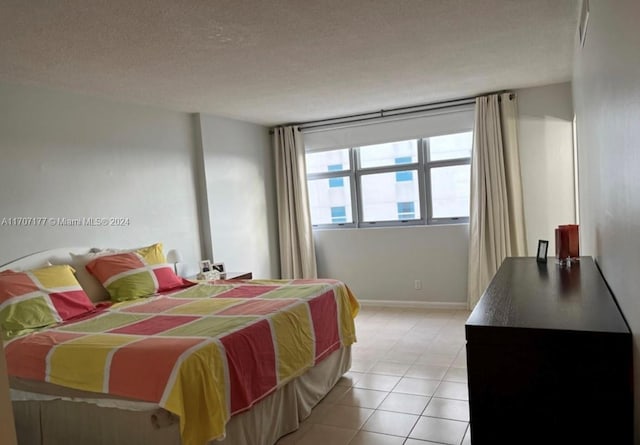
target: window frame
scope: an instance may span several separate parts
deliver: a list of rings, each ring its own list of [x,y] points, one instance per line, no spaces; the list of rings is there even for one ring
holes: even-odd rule
[[[339,177],[348,178],[350,185],[350,192],[352,216],[353,222],[336,223],[312,224],[313,230],[350,228],[391,227],[430,225],[462,224],[469,222],[469,216],[439,218],[433,217],[433,209],[431,183],[431,171],[436,168],[471,164],[471,157],[430,161],[429,138],[431,137],[462,133],[473,131],[473,129],[461,129],[453,132],[412,139],[417,141],[417,162],[362,168],[360,162],[360,150],[363,146],[332,148],[311,151],[314,153],[346,149],[349,151],[350,168],[338,171],[329,171],[313,173],[307,173],[307,181],[335,178]],[[385,173],[396,173],[404,171],[415,171],[417,175],[419,199],[420,218],[407,220],[362,221],[363,211],[363,201],[361,196],[363,176]]]
[[[312,180],[317,180],[337,178],[348,178],[350,185],[350,190],[352,218],[352,222],[338,223],[312,224],[312,229],[320,228],[325,229],[348,228],[358,228],[357,221],[359,221],[359,215],[354,204],[357,198],[356,191],[354,186],[355,182],[355,173],[354,154],[352,148],[347,148],[349,153],[349,169],[337,170],[329,170],[324,172],[310,173],[306,173],[307,183]],[[319,150],[313,152],[315,153],[329,151],[341,150],[346,148]]]
[[[356,224],[358,228],[371,227],[409,226],[425,224],[425,208],[423,200],[424,192],[424,169],[420,167],[424,163],[423,158],[424,154],[421,148],[422,139],[417,139],[417,162],[400,164],[392,164],[384,166],[362,168],[360,162],[360,149],[363,147],[351,147],[350,150],[355,154],[354,162],[352,165],[355,171],[355,176],[357,181],[356,194],[356,198],[361,198],[362,182],[362,177],[365,176],[386,173],[394,173],[411,170],[415,170],[417,174],[418,179],[420,218],[407,220],[394,220],[366,221],[359,219],[364,215],[362,199],[357,199],[356,203],[357,205],[359,218]],[[325,226],[327,225],[317,225],[313,227]]]
[[[433,199],[431,183],[431,171],[436,168],[443,167],[466,165],[471,165],[471,155],[467,158],[455,158],[443,160],[431,161],[430,159],[429,138],[423,138],[425,154],[426,158],[424,167],[425,171],[425,196],[427,207],[427,224],[431,225],[450,224],[469,223],[469,216],[455,217],[439,217],[437,218],[433,216]],[[449,133],[452,134],[464,133],[464,130],[457,133]]]

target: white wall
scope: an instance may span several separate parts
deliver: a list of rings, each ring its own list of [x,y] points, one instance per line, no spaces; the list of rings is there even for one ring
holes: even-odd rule
[[[539,239],[549,240],[549,253],[552,257],[555,253],[555,239],[554,230],[558,225],[575,223],[575,195],[573,167],[573,113],[571,83],[561,83],[547,86],[517,90],[519,114],[519,142],[524,201],[528,255],[535,256]]]
[[[206,187],[211,225],[213,256],[217,262],[224,262],[227,271],[252,271],[255,278],[276,278],[280,276],[278,249],[276,204],[273,159],[270,139],[267,128],[259,125],[202,114],[200,118]]]
[[[314,230],[319,276],[339,279],[348,284],[358,298],[370,300],[393,300],[426,303],[453,303],[466,304],[467,280],[468,224],[383,228]],[[422,280],[422,289],[416,290],[414,284],[415,280]]]
[[[136,246],[162,241],[166,249],[179,248],[188,267],[196,267],[200,254],[200,245],[196,195],[194,129],[189,115],[39,88],[0,84],[0,217],[121,217],[130,219],[130,225],[123,227],[50,227],[0,226],[0,264],[35,251],[64,246]]]
[[[640,302],[638,294],[640,287],[640,184],[640,58],[640,34],[637,30],[637,23],[640,16],[640,3],[636,0],[603,0],[590,2],[590,14],[584,49],[577,49],[574,68],[574,95],[577,125],[581,237],[581,243],[586,254],[594,255],[634,335],[635,427],[635,443],[640,443]]]
[[[427,226],[392,228],[316,230],[314,234],[316,244],[319,276],[341,279],[349,285],[359,299],[408,301],[430,304],[464,304],[467,300],[468,225]],[[550,255],[554,255],[553,230],[558,224],[574,223],[574,188],[572,126],[573,113],[570,83],[517,90],[520,119],[519,133],[526,225],[529,255],[535,255],[538,239],[550,240]],[[414,280],[422,280],[422,290],[414,290]],[[317,145],[317,133],[312,141]]]

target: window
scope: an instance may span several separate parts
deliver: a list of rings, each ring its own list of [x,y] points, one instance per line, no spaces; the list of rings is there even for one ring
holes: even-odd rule
[[[353,224],[353,211],[351,194],[352,184],[350,179],[351,159],[350,149],[341,149],[307,154],[306,159],[308,178],[308,187],[309,199],[312,204],[310,208],[311,218],[314,225],[346,224]]]
[[[306,155],[311,217],[313,225],[317,227],[364,227],[376,225],[399,225],[432,224],[467,222],[469,213],[470,175],[470,161],[472,141],[472,131],[398,142],[311,152]]]
[[[427,170],[429,179],[428,188],[430,192],[431,216],[434,220],[454,218],[464,216],[468,219],[470,203],[470,162],[473,132],[468,132],[428,138],[428,155]]]

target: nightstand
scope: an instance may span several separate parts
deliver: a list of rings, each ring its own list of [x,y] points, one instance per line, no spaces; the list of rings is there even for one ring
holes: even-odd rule
[[[222,276],[218,279],[223,280],[248,280],[252,279],[252,272],[227,272],[220,275]],[[187,280],[194,281],[201,281],[205,282],[209,280],[198,280],[196,275],[192,276],[186,277]]]
[[[248,280],[252,279],[252,272],[226,272],[223,278],[221,279],[232,280]]]

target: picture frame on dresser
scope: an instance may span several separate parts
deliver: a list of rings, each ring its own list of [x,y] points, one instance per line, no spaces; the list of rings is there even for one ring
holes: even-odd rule
[[[536,257],[536,261],[539,263],[546,263],[547,261],[548,244],[549,244],[548,240],[539,240],[538,243],[537,253]]]
[[[217,270],[220,274],[220,278],[225,279],[227,276],[227,269],[224,268],[224,263],[213,263],[211,266],[211,270]]]
[[[199,265],[200,273],[204,274],[212,271],[212,265],[210,260],[201,260],[199,263]]]

